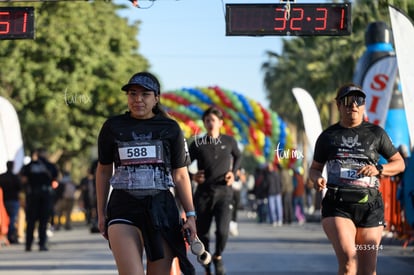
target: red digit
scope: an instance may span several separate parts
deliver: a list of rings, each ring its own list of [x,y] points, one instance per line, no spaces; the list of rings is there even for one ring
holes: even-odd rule
[[[10,29],[10,23],[8,19],[4,21],[0,20],[0,34],[5,34],[9,33]],[[0,17],[5,16],[5,17],[10,15],[10,12],[0,12]]]
[[[344,27],[345,13],[345,9],[342,9],[341,12],[341,18],[340,25],[340,29],[343,29]]]
[[[274,30],[277,31],[282,31],[286,29],[286,18],[285,20],[286,11],[282,8],[276,8],[275,11],[276,12],[275,14],[274,21],[277,23],[281,22],[281,26],[275,26],[279,24],[275,24]]]
[[[21,11],[23,12],[16,12],[14,15],[14,28],[13,30],[17,33],[26,33],[27,29],[28,14],[29,13]]]
[[[315,30],[324,30],[326,29],[327,17],[327,9],[325,8],[317,8],[316,10],[323,13],[323,16],[319,17],[316,17],[315,20],[318,21],[322,22],[322,26],[320,27],[315,27]]]
[[[290,30],[295,31],[300,31],[302,28],[300,22],[302,22],[302,21],[304,17],[304,13],[303,8],[293,8],[292,11],[293,11],[291,15],[290,24]],[[299,11],[298,16],[293,17],[293,14],[296,14],[295,11]],[[295,22],[299,22],[299,24],[296,28],[294,25]]]
[[[24,12],[23,21],[23,26],[22,31],[24,34],[27,30],[27,19],[28,15],[27,12]]]

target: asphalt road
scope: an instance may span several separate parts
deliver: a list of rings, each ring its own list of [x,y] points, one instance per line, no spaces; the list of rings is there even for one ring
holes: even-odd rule
[[[257,275],[284,274],[289,275],[336,274],[337,265],[333,250],[327,240],[319,222],[313,222],[302,225],[296,224],[273,227],[267,224],[257,224],[253,218],[249,218],[246,212],[241,211],[239,217],[239,236],[230,238],[223,257],[224,262],[228,275]],[[107,274],[117,274],[115,264],[107,243],[99,234],[91,234],[88,227],[78,223],[72,231],[56,231],[50,239],[50,250],[46,252],[37,252],[35,245],[32,252],[24,252],[24,244],[19,244],[0,248],[0,274],[9,275],[63,275],[74,274],[78,275]],[[382,248],[379,252],[377,274],[382,275],[403,275],[414,274],[414,245],[410,244],[407,248],[403,248],[401,241],[392,239],[383,239]],[[194,264],[198,274],[203,274],[203,268],[198,264],[194,255],[189,252],[189,258]]]

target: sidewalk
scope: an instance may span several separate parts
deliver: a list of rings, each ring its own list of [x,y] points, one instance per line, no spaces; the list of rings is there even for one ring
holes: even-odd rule
[[[241,211],[239,215],[239,237],[230,237],[223,258],[228,275],[257,275],[284,274],[289,275],[336,274],[337,265],[335,256],[330,244],[327,240],[319,223],[315,222],[302,225],[295,224],[276,227],[266,224],[257,224],[254,219],[248,218],[246,212]],[[50,250],[46,252],[38,252],[35,245],[32,252],[25,252],[23,244],[0,248],[0,275],[94,275],[117,274],[115,263],[107,243],[100,234],[91,234],[88,227],[82,224],[76,224],[74,229],[69,231],[57,231],[50,239]],[[404,275],[413,274],[414,266],[414,253],[412,245],[404,249],[399,241],[384,240],[383,249],[379,252],[378,267],[378,275]],[[203,268],[196,262],[196,257],[189,252],[189,257],[196,268],[198,274],[203,274]],[[214,248],[214,242],[210,246]]]

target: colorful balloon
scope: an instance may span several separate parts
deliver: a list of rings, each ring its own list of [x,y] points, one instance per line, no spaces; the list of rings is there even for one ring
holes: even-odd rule
[[[287,146],[293,146],[293,140],[285,122],[275,112],[266,109],[259,103],[236,92],[224,89],[214,85],[214,87],[186,88],[169,92],[165,92],[161,93],[161,102],[164,107],[171,117],[177,120],[186,138],[190,138],[203,133],[205,131],[201,117],[203,113],[208,107],[213,106],[218,108],[223,112],[224,120],[224,126],[221,132],[235,137],[237,141],[243,145],[244,150],[253,155],[259,163],[271,162],[286,165],[291,165],[292,160],[278,160],[277,150],[283,150],[280,152],[289,152],[290,148]]]

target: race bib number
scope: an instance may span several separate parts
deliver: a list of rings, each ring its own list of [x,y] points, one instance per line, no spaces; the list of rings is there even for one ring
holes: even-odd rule
[[[363,182],[367,184],[369,184],[371,179],[370,177],[367,177],[361,174],[357,174],[357,170],[356,169],[346,168],[341,168],[340,173],[340,178],[352,181],[356,181]]]
[[[163,163],[163,149],[161,140],[155,140],[153,141],[147,141],[143,142],[139,141],[123,142],[118,143],[118,151],[120,160],[122,165],[129,165],[148,164]]]

